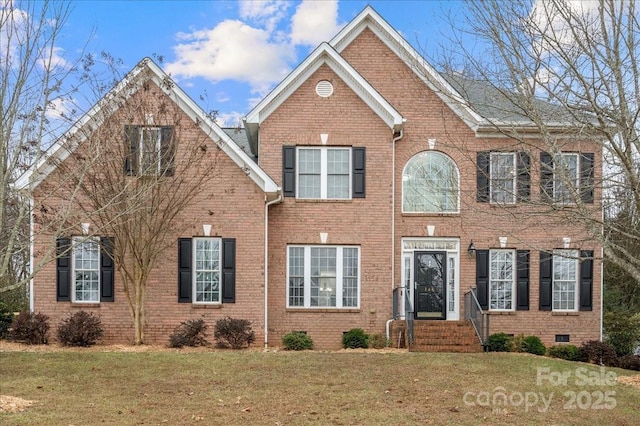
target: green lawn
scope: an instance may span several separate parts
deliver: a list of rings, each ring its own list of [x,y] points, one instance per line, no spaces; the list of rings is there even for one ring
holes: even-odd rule
[[[640,425],[640,389],[610,380],[617,376],[637,373],[520,354],[456,354],[348,352],[172,351],[146,352],[77,351],[0,352],[0,394],[37,401],[22,413],[0,413],[0,423],[4,426],[19,424],[39,425],[148,424],[250,424],[273,425],[317,424],[546,424],[581,424]],[[500,398],[501,392],[508,396],[505,404]]]

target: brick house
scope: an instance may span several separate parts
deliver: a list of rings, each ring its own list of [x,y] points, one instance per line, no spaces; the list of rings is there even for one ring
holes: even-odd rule
[[[478,342],[467,319],[474,318],[478,332],[537,335],[547,344],[601,339],[602,249],[579,224],[568,222],[566,212],[580,208],[588,217],[601,218],[601,147],[578,134],[548,105],[549,127],[559,150],[551,155],[530,121],[504,108],[499,96],[483,83],[439,74],[372,8],[367,7],[329,42],[319,46],[245,117],[243,129],[219,129],[176,85],[162,85],[168,77],[148,59],[137,67],[151,70],[152,89],[183,113],[182,123],[197,121],[195,132],[222,151],[211,187],[233,189],[198,198],[178,219],[194,225],[173,235],[176,249],[153,272],[146,299],[148,341],[164,342],[178,322],[202,316],[210,322],[227,315],[251,320],[260,342],[276,347],[284,334],[294,330],[306,331],[318,348],[340,348],[342,332],[358,326],[371,333],[390,333],[426,350],[458,350],[457,344]],[[131,326],[117,278],[107,283],[102,273],[90,301],[78,300],[73,263],[61,258],[68,275],[60,293],[61,259],[45,266],[32,282],[32,309],[46,313],[55,321],[78,309],[93,310],[101,314],[110,341],[125,340]],[[212,242],[220,279],[213,292],[196,286],[198,267],[185,253],[205,252]],[[39,205],[47,181],[56,178],[56,168],[41,165],[21,180],[24,186],[31,180],[34,205]],[[36,236],[34,254],[53,243],[56,235]],[[52,157],[71,151],[53,146]],[[153,124],[136,123],[143,129],[163,127]],[[64,238],[82,234],[78,227]],[[210,225],[214,232],[206,232],[202,225]],[[175,139],[178,154],[182,139]],[[74,161],[70,155],[57,161]],[[146,96],[143,90],[130,96]]]

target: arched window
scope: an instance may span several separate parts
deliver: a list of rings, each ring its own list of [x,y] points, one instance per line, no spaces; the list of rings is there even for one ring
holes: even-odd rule
[[[409,213],[426,213],[459,212],[459,173],[456,165],[447,155],[434,151],[426,151],[417,154],[408,161],[404,169],[402,177],[403,183],[403,200],[402,211]]]

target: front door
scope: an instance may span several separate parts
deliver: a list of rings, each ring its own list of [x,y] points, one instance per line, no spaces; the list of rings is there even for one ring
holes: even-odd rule
[[[414,257],[414,315],[415,319],[446,319],[446,260],[447,256],[446,252],[432,251],[426,252],[415,252]]]

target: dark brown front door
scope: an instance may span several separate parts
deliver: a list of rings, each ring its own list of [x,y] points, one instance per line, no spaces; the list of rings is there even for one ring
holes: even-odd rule
[[[439,320],[446,319],[446,252],[440,252],[431,251],[427,252],[415,252],[414,257],[414,315],[415,319],[432,319]]]

